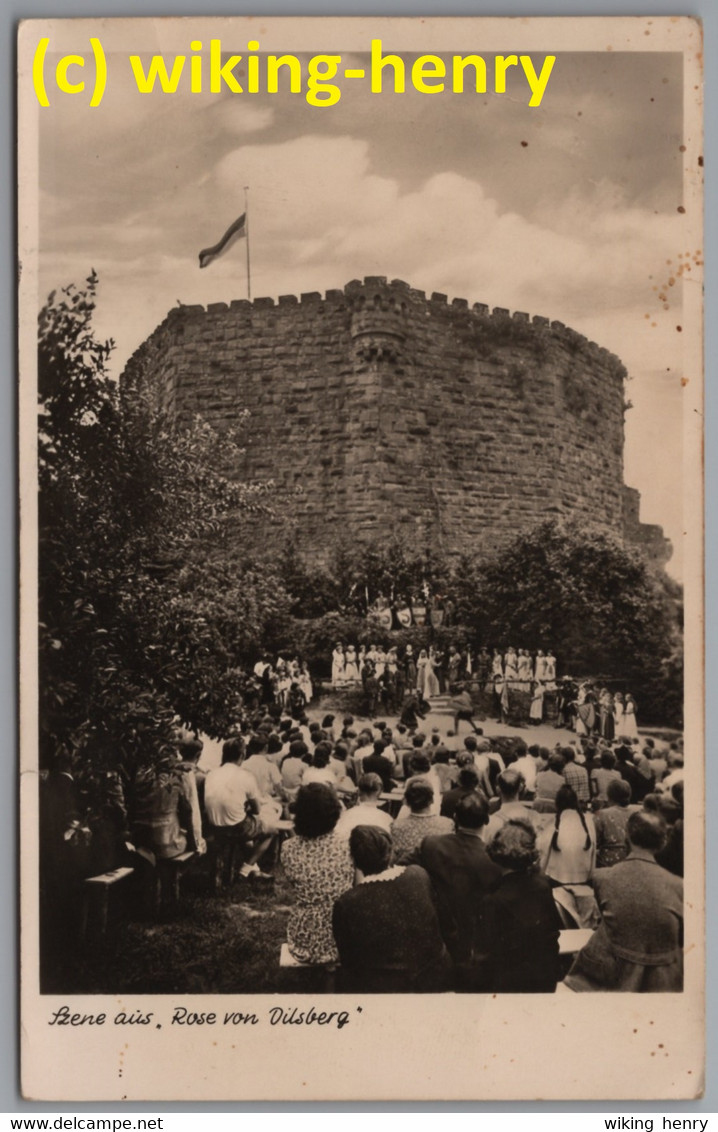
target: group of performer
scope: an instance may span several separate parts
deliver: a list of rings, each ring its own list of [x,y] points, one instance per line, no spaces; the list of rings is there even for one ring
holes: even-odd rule
[[[561,682],[558,689],[557,710],[557,726],[564,726],[574,730],[580,737],[599,736],[610,742],[617,738],[634,739],[638,737],[637,717],[637,705],[632,693],[612,692],[604,686],[589,682],[577,683],[568,675]]]
[[[280,654],[274,662],[268,654],[264,654],[254,666],[252,679],[244,690],[246,698],[267,704],[274,703],[295,716],[303,710],[313,699],[314,691],[311,677],[307,663],[296,658],[286,658]]]

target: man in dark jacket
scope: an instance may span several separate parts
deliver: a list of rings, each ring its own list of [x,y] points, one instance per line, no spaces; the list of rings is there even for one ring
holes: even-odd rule
[[[481,837],[481,830],[487,824],[489,813],[487,800],[478,794],[470,794],[459,801],[454,812],[455,833],[425,837],[414,860],[429,872],[436,896],[442,935],[454,963],[456,990],[466,989],[466,974],[472,966],[483,897],[496,886],[501,876],[501,869],[490,860]]]

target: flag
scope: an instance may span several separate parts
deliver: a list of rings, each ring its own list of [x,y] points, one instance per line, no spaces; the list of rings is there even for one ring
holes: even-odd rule
[[[223,254],[239,239],[247,236],[246,213],[243,213],[227,230],[221,240],[215,245],[199,252],[199,263],[200,269],[206,267],[217,258]]]

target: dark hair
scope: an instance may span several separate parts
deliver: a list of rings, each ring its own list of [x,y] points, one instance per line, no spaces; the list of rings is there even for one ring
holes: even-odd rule
[[[584,850],[588,851],[592,844],[590,835],[584,815],[579,804],[577,794],[570,785],[566,784],[559,788],[555,797],[556,813],[554,824],[554,832],[551,842],[551,849],[557,852],[561,852],[558,840],[561,818],[564,811],[572,810],[578,813],[585,835]]]
[[[360,825],[352,828],[349,839],[349,846],[354,864],[365,876],[376,875],[382,872],[390,865],[393,854],[393,846],[392,839],[388,832],[375,826],[367,825]]]
[[[562,774],[565,766],[565,761],[562,754],[558,751],[555,751],[548,755],[548,766],[550,770],[558,774]]]
[[[470,752],[466,751],[464,752],[459,752],[456,757],[456,763],[457,767],[466,767],[474,765],[473,755]]]
[[[222,749],[222,765],[232,762],[237,762],[241,761],[245,753],[245,745],[242,736],[235,736],[224,742]]]
[[[566,763],[570,762],[575,760],[576,753],[575,749],[571,746],[565,746],[560,748],[560,752]]]
[[[624,807],[630,803],[632,795],[631,787],[629,783],[622,779],[614,779],[608,784],[607,793],[608,800],[616,805]]]
[[[518,795],[524,783],[524,779],[520,772],[510,769],[506,769],[498,775],[497,783],[502,794],[510,797],[514,797]]]
[[[358,791],[362,794],[368,794],[375,795],[379,793],[383,790],[383,783],[381,777],[377,774],[373,772],[369,772],[360,776],[357,783]]]
[[[410,762],[410,769],[413,774],[425,774],[430,771],[431,764],[428,756],[422,752],[412,755]]]
[[[659,813],[655,813],[644,810],[633,812],[627,822],[627,833],[631,845],[646,849],[653,853],[658,852],[665,845],[667,835],[666,824],[663,818]]]
[[[405,802],[413,813],[421,812],[431,805],[434,800],[434,790],[431,784],[427,779],[419,778],[412,781],[407,785],[404,798]]]
[[[317,768],[323,768],[327,766],[331,757],[332,749],[331,744],[323,740],[318,743],[315,748],[312,760],[312,765]]]
[[[412,739],[412,743],[413,747],[419,750],[423,747],[426,737],[422,734],[416,733]]]
[[[308,754],[308,748],[305,742],[299,738],[291,742],[289,748],[288,757],[304,759]]]
[[[387,744],[384,739],[381,738],[374,741],[373,747],[374,755],[377,756],[382,756]]]
[[[605,750],[601,752],[600,759],[601,767],[604,769],[611,770],[615,768],[617,760],[615,754],[610,750]]]
[[[433,753],[432,762],[445,765],[449,763],[449,750],[442,744],[436,747]]]
[[[331,728],[334,722],[335,718],[334,714],[326,714],[322,720],[321,726],[324,730],[324,728]]]
[[[269,736],[267,744],[267,750],[268,754],[277,754],[282,749],[283,743],[279,735],[275,733]]]
[[[517,872],[526,873],[537,865],[539,856],[536,846],[536,834],[531,822],[520,820],[508,820],[496,833],[488,848],[488,854],[497,865]]]
[[[479,777],[475,769],[472,766],[462,767],[459,773],[458,780],[459,786],[465,789],[472,790],[478,786],[479,781]]]
[[[334,829],[342,810],[338,797],[332,787],[323,783],[310,783],[299,788],[294,807],[294,819],[295,831],[298,835],[308,839],[314,839],[330,832]]]
[[[262,753],[267,747],[267,739],[266,735],[256,734],[250,737],[247,746],[247,756],[250,757],[254,755]]]
[[[183,760],[194,762],[197,761],[203,750],[203,743],[200,739],[190,738],[182,741],[179,746],[179,751]]]
[[[475,752],[477,749],[477,742],[475,736],[470,735],[465,737],[464,742],[464,746],[468,752]]]
[[[344,762],[348,756],[348,746],[343,742],[337,742],[334,747],[333,754],[334,759]]]
[[[471,829],[479,829],[486,825],[489,819],[489,809],[488,802],[484,796],[478,793],[471,793],[460,799],[454,812],[454,822],[457,827]]]

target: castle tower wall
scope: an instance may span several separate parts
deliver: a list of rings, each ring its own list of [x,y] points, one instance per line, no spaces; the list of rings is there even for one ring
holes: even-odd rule
[[[429,545],[451,554],[496,546],[546,518],[580,519],[624,537],[623,432],[625,370],[616,357],[556,322],[434,295],[429,298],[402,282],[376,277],[350,283],[341,291],[266,299],[174,309],[126,365],[123,387],[142,386],[181,423],[198,413],[221,431],[233,425],[245,408],[250,414],[245,453],[235,473],[248,480],[272,479],[288,498],[298,546],[310,560],[322,561],[341,532],[362,543],[398,535],[419,550]],[[262,532],[263,545],[272,546],[272,525]]]

